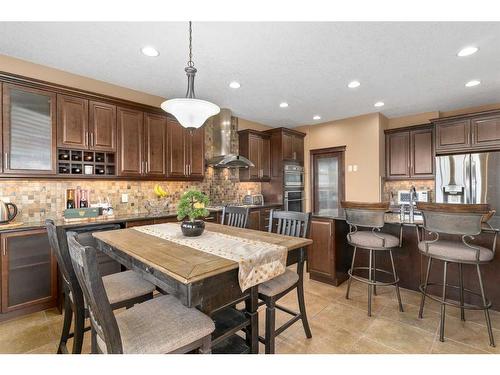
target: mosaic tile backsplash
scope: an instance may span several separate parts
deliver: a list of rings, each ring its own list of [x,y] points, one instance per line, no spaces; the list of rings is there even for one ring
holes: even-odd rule
[[[382,199],[384,201],[389,201],[393,204],[397,204],[397,196],[398,190],[404,190],[409,191],[412,185],[415,186],[416,190],[429,190],[430,196],[430,200],[432,203],[435,199],[435,180],[402,180],[400,181],[385,181],[383,190]]]
[[[0,180],[0,199],[8,200],[17,205],[19,212],[16,221],[30,222],[42,220],[49,217],[62,217],[62,213],[65,208],[66,190],[78,187],[89,190],[90,194],[90,203],[95,203],[109,199],[116,213],[125,214],[146,212],[145,204],[147,200],[156,198],[153,189],[156,184],[160,184],[169,194],[170,208],[175,208],[182,194],[189,189],[197,189],[208,195],[212,203],[229,202],[240,202],[245,194],[257,194],[261,192],[261,183],[239,182],[239,171],[235,169],[215,169],[209,166],[205,172],[205,179],[201,182],[139,181],[109,180],[38,180],[34,179],[16,180]],[[209,121],[206,126],[205,131],[206,159],[212,158],[213,154],[212,140],[213,126]],[[231,140],[231,152],[238,153],[238,137],[235,131]],[[128,203],[121,203],[121,194],[128,194]],[[237,130],[237,120],[232,123],[233,129]]]

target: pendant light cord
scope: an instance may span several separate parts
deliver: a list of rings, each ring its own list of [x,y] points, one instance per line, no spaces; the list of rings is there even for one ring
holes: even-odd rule
[[[189,60],[187,64],[189,67],[193,67],[194,65],[193,61],[192,60],[192,23],[193,22],[189,21]]]

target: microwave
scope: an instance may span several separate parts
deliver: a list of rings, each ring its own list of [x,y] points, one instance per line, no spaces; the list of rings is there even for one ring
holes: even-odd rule
[[[302,166],[294,164],[288,164],[284,166],[284,188],[302,188],[304,185],[304,169]]]

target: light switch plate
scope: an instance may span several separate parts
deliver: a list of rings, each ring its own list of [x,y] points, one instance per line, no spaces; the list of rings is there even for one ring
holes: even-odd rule
[[[128,203],[128,194],[124,193],[126,194],[122,194],[121,197],[121,202],[124,203]]]

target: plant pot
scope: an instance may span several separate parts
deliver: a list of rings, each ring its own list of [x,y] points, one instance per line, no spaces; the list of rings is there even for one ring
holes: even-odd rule
[[[184,236],[189,237],[195,237],[200,236],[203,232],[205,228],[205,222],[202,220],[198,220],[190,221],[186,220],[181,223],[181,229]]]

